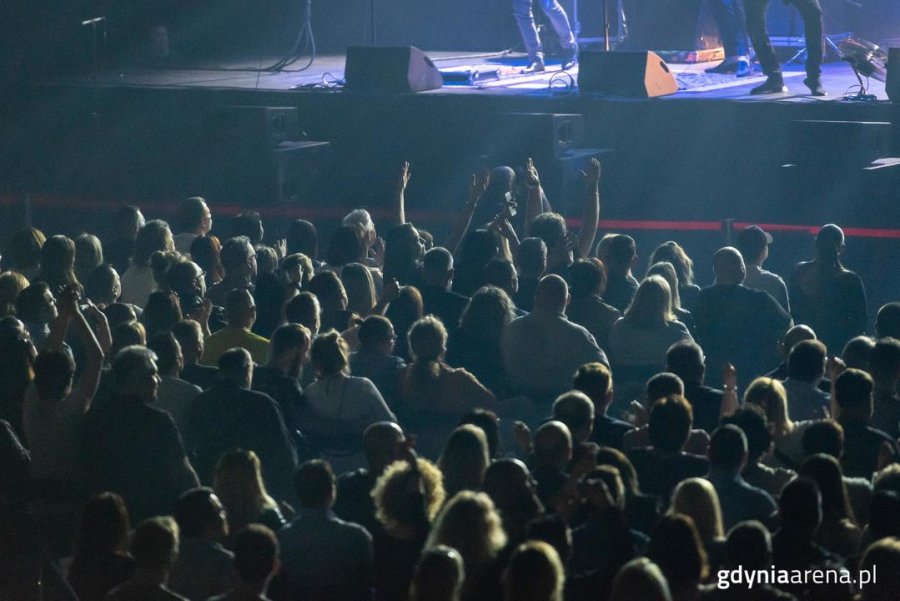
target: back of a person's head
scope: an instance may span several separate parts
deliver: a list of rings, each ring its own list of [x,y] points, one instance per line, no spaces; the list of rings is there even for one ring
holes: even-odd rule
[[[40,264],[41,250],[46,241],[46,237],[40,229],[30,227],[17,230],[12,236],[3,253],[4,265],[8,259],[12,268],[18,271],[25,271],[37,268]]]
[[[593,424],[595,409],[593,403],[589,397],[582,392],[570,391],[559,396],[554,402],[552,408],[554,419],[564,423],[569,429],[572,435],[576,440],[585,438],[589,433]]]
[[[685,515],[693,519],[695,526],[702,541],[707,544],[724,536],[721,508],[716,490],[706,478],[688,478],[677,485],[672,495],[672,500],[670,512]]]
[[[330,239],[325,258],[329,265],[333,267],[340,267],[353,262],[358,261],[364,256],[366,251],[363,239],[364,232],[358,227],[353,225],[342,225],[333,232]]]
[[[234,449],[223,454],[216,465],[213,484],[217,496],[227,509],[230,523],[243,524],[255,521],[265,506],[274,506],[274,501],[268,496],[261,472],[261,463],[254,450]]]
[[[182,538],[191,539],[203,539],[209,529],[221,523],[224,519],[217,502],[214,491],[210,488],[202,487],[186,491],[180,496],[175,505],[173,516],[178,524]]]
[[[460,554],[453,548],[442,545],[438,545],[432,548],[423,550],[418,561],[411,583],[409,597],[410,601],[459,601],[465,576],[463,560]]]
[[[13,315],[16,313],[16,301],[19,295],[24,289],[28,287],[29,282],[25,276],[20,273],[13,271],[6,271],[0,274],[0,316]]]
[[[829,266],[839,266],[840,255],[844,246],[845,238],[843,230],[838,226],[834,224],[826,224],[819,229],[815,241],[815,246],[816,260],[825,263]]]
[[[723,247],[714,254],[714,272],[717,284],[732,285],[742,283],[746,274],[746,270],[743,258],[738,250],[732,247]]]
[[[90,559],[100,554],[115,553],[125,553],[130,526],[129,515],[124,500],[117,494],[110,492],[103,492],[89,499],[82,510],[80,524],[76,544],[76,556]]]
[[[225,297],[224,307],[229,324],[235,326],[241,323],[247,318],[248,314],[255,306],[255,302],[250,291],[244,288],[236,288],[228,292]]]
[[[234,347],[225,351],[219,358],[217,363],[218,371],[217,377],[222,380],[247,384],[244,380],[252,369],[253,363],[250,353],[245,349],[241,347]]]
[[[868,533],[871,541],[890,536],[900,536],[900,494],[891,490],[875,490],[873,494],[869,509],[869,516]]]
[[[413,470],[409,462],[401,460],[390,464],[378,478],[371,494],[375,509],[375,517],[389,534],[398,535],[415,529],[418,525],[416,520],[422,513],[430,524],[445,501],[442,472],[437,466],[428,460],[419,458],[416,462],[416,471]],[[408,491],[416,485],[422,496],[411,496]]]
[[[157,356],[158,360],[157,366],[161,374],[169,375],[177,368],[181,357],[181,347],[177,339],[171,331],[167,331],[158,333],[150,338],[147,345]]]
[[[736,424],[726,424],[716,429],[712,434],[709,445],[708,454],[711,468],[716,469],[736,472],[740,470],[747,458],[747,440],[745,434]]]
[[[267,527],[261,524],[251,524],[237,534],[234,543],[234,555],[233,566],[235,571],[244,583],[258,583],[263,582],[276,571],[279,564],[279,546],[276,535]]]
[[[802,436],[802,446],[804,455],[808,456],[821,453],[840,459],[843,453],[844,441],[844,431],[840,423],[832,419],[825,419],[816,421],[804,429]]]
[[[551,545],[540,541],[529,541],[518,546],[513,552],[503,576],[504,601],[562,601],[565,582],[565,572],[558,553]]]
[[[546,267],[547,255],[547,247],[545,242],[539,237],[530,237],[523,240],[519,248],[517,257],[521,276],[532,278],[537,278],[541,276]]]
[[[875,345],[875,339],[866,335],[862,335],[850,339],[845,345],[841,353],[841,357],[846,367],[869,370],[870,357]]]
[[[681,451],[688,439],[692,423],[692,410],[690,405],[683,396],[672,395],[658,399],[651,407],[648,424],[650,441],[654,448],[662,451],[673,452]]]
[[[117,234],[121,234],[123,230],[137,232],[144,222],[143,216],[139,208],[133,205],[122,205],[114,212],[112,220],[114,230]]]
[[[559,245],[564,243],[567,230],[564,218],[560,214],[552,212],[546,212],[537,216],[531,223],[528,229],[528,233],[529,237],[537,237],[544,241],[548,250],[551,251]]]
[[[155,517],[143,521],[136,528],[131,537],[129,550],[136,563],[137,568],[152,571],[168,568],[173,564],[178,554],[179,529],[175,520],[169,517]]]
[[[74,266],[75,258],[75,242],[70,238],[63,235],[53,235],[46,241],[41,250],[41,274],[46,277],[51,278],[58,278],[64,275],[68,275]]]
[[[636,327],[649,328],[660,326],[675,318],[671,312],[671,291],[668,283],[661,276],[649,276],[641,282],[630,303],[624,313],[624,317]]]
[[[601,446],[595,456],[597,466],[608,465],[617,469],[627,494],[631,495],[639,493],[639,484],[636,471],[633,465],[626,455],[621,451],[616,448]]]
[[[308,291],[315,295],[318,299],[323,310],[342,310],[346,308],[347,298],[344,286],[337,274],[331,271],[322,271],[314,276],[310,282],[308,287]]]
[[[112,344],[109,355],[114,358],[119,351],[129,346],[142,346],[146,344],[146,331],[143,324],[135,320],[120,323],[112,329]]]
[[[749,569],[766,569],[770,568],[771,550],[771,536],[767,528],[758,521],[745,521],[736,525],[728,532],[726,548],[727,566],[734,569],[740,568]]]
[[[888,537],[874,543],[865,551],[860,564],[860,570],[866,570],[872,581],[861,589],[859,601],[895,601],[900,590],[900,538],[894,537]]]
[[[573,445],[572,434],[568,427],[562,421],[552,420],[541,425],[534,434],[533,447],[535,466],[562,470],[571,457]]]
[[[525,540],[542,541],[552,546],[564,563],[568,561],[572,550],[571,530],[565,519],[558,514],[545,512],[530,520],[526,526]]]
[[[631,266],[634,261],[637,252],[635,240],[630,236],[623,234],[615,234],[610,239],[604,249],[604,254],[600,258],[610,271],[614,271],[620,273],[626,272]]]
[[[679,284],[678,277],[674,267],[669,261],[651,264],[646,273],[646,277],[655,276],[663,278],[669,286],[670,296],[670,305],[673,311],[681,308],[681,302],[678,284]]]
[[[449,437],[439,459],[439,466],[444,475],[445,486],[449,494],[453,495],[462,490],[477,490],[481,488],[486,470],[490,462],[486,436],[482,430],[476,426],[467,424],[456,428]]]
[[[158,290],[150,294],[141,319],[149,336],[153,336],[161,332],[168,332],[177,323],[183,319],[179,298],[175,293]]]
[[[789,418],[787,406],[787,393],[782,383],[778,380],[768,377],[759,377],[752,381],[744,395],[744,403],[760,407],[766,416],[768,422],[782,428]]]
[[[504,290],[492,285],[484,285],[473,294],[460,319],[460,328],[469,335],[484,340],[499,340],[504,327],[515,318],[515,307],[511,298]]]
[[[318,327],[320,316],[320,305],[316,296],[307,291],[299,294],[286,303],[284,308],[285,318],[288,322],[300,323],[310,328],[311,333],[315,333],[313,329]]]
[[[722,420],[722,423],[735,425],[745,434],[747,442],[747,457],[749,463],[755,463],[770,449],[772,442],[772,437],[768,427],[768,422],[762,409],[755,405],[747,404],[730,416]]]
[[[76,273],[81,281],[85,280],[90,273],[104,262],[103,248],[101,242],[97,236],[87,233],[83,233],[75,238],[75,265]]]
[[[590,258],[586,259],[580,259],[571,265],[568,272],[568,281],[572,298],[583,298],[595,294],[602,294],[606,287],[607,281],[607,277],[606,270],[601,261],[595,258]]]
[[[535,300],[535,309],[540,309],[548,311],[560,312],[564,311],[568,298],[568,287],[564,279],[559,276],[554,274],[543,276],[538,285]]]
[[[453,267],[453,256],[446,248],[440,247],[434,247],[426,252],[423,257],[422,267],[425,274],[433,276],[442,276],[448,273]]]
[[[468,424],[475,426],[482,430],[485,434],[488,446],[489,455],[491,459],[497,458],[499,454],[500,436],[500,418],[495,412],[487,409],[480,408],[476,408],[461,417],[458,425],[462,426]]]
[[[220,253],[221,261],[223,267],[226,271],[243,268],[250,257],[255,257],[255,251],[249,238],[245,236],[228,238],[222,246]]]
[[[610,601],[672,601],[672,595],[667,581],[660,567],[644,556],[630,561],[620,569],[613,581]]]
[[[582,392],[595,401],[601,402],[608,396],[612,389],[613,384],[611,372],[607,366],[602,363],[596,362],[581,365],[576,372],[573,382],[573,389]]]
[[[323,509],[329,507],[334,499],[336,480],[330,464],[322,460],[310,460],[299,466],[294,474],[294,485],[295,491],[302,507],[312,509]]]
[[[838,459],[830,455],[824,454],[814,454],[806,459],[801,465],[797,475],[811,477],[818,485],[822,498],[823,515],[829,520],[842,519],[848,519],[855,521],[843,479],[843,473]]]
[[[457,550],[463,558],[467,569],[475,571],[494,559],[507,542],[501,519],[490,497],[483,492],[461,491],[451,498],[438,515],[426,544],[426,548],[433,548],[438,545],[447,545]]]
[[[256,245],[261,243],[264,235],[264,230],[259,213],[255,211],[245,211],[231,218],[229,225],[232,238],[242,236],[248,238],[252,245]]]
[[[875,381],[889,383],[893,383],[900,375],[900,340],[893,338],[881,338],[875,344],[869,357],[869,363],[868,370]]]
[[[44,315],[44,295],[50,289],[46,282],[35,282],[26,287],[17,296],[15,314],[22,320],[26,322],[40,322],[48,320],[50,316]]]
[[[900,495],[900,463],[894,462],[883,468],[874,475],[873,482],[873,490],[877,492],[881,490],[888,491],[893,491]]]
[[[409,348],[417,363],[426,363],[439,360],[446,350],[447,331],[442,322],[431,314],[418,320],[413,324],[408,333]]]
[[[651,255],[648,263],[651,265],[661,262],[667,262],[671,264],[675,270],[678,280],[680,286],[688,286],[694,284],[693,262],[682,247],[676,241],[668,241],[661,244],[655,249]]]
[[[690,517],[679,514],[671,514],[663,517],[653,530],[647,550],[647,557],[656,563],[662,570],[674,594],[679,595],[694,588],[707,577],[709,567],[706,553],[693,521]]]
[[[139,266],[150,266],[151,257],[155,251],[169,251],[174,250],[172,235],[168,224],[164,221],[158,219],[149,221],[139,230],[134,247],[133,262]]]
[[[402,286],[398,297],[389,305],[386,315],[396,326],[403,325],[404,328],[408,327],[411,323],[423,316],[423,303],[421,292],[414,286]],[[406,334],[398,331],[398,336]]]
[[[870,375],[864,371],[850,368],[840,374],[834,383],[835,402],[839,410],[839,419],[844,412],[850,412],[861,415],[871,411],[874,384]]]
[[[704,356],[701,347],[696,343],[690,340],[683,340],[672,345],[668,350],[666,356],[666,367],[667,371],[675,374],[680,377],[683,381],[692,382],[700,382],[703,378],[705,370]]]
[[[647,382],[645,388],[645,397],[648,404],[652,405],[653,402],[661,398],[675,395],[680,396],[684,396],[684,384],[681,378],[676,374],[669,372],[661,372],[651,377]]]
[[[271,337],[270,342],[270,355],[274,358],[282,357],[287,353],[300,349],[305,349],[309,347],[311,343],[311,335],[309,330],[306,326],[296,323],[286,323],[276,328]]]
[[[875,326],[876,334],[878,338],[890,337],[900,339],[900,302],[895,301],[887,303],[880,307],[876,315]]]
[[[181,201],[178,205],[174,222],[177,232],[193,232],[199,228],[204,220],[207,206],[205,200],[201,197],[191,197]]]
[[[310,357],[318,376],[322,378],[345,372],[348,366],[349,354],[349,348],[346,342],[337,331],[331,330],[317,336],[312,343]]]
[[[313,259],[317,257],[318,243],[317,232],[315,226],[309,221],[299,219],[291,222],[286,235],[287,249],[289,254],[302,253]]]
[[[811,537],[820,526],[822,518],[822,507],[821,494],[817,484],[813,479],[805,476],[799,476],[785,486],[778,500],[780,521],[783,528],[787,528],[791,531]]]
[[[517,285],[517,273],[516,268],[513,262],[504,258],[495,258],[488,262],[484,269],[484,281],[485,285],[495,286],[512,291]]]
[[[71,384],[76,369],[70,353],[66,350],[45,350],[38,354],[34,362],[34,383],[38,396],[44,400],[58,401],[64,397],[68,388]]]
[[[817,340],[805,340],[797,343],[790,351],[788,359],[788,377],[805,382],[813,383],[824,375],[827,351],[825,345]]]
[[[151,367],[155,368],[156,354],[145,347],[137,345],[132,345],[121,349],[114,357],[112,364],[112,369],[113,381],[116,388],[120,389],[128,385],[136,375]]]

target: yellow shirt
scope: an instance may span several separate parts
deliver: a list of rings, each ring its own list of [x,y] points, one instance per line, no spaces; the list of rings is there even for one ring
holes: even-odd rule
[[[207,337],[205,344],[205,349],[199,361],[200,364],[216,366],[221,355],[230,348],[241,347],[247,350],[256,364],[263,364],[267,361],[269,344],[269,340],[242,328],[228,326]]]

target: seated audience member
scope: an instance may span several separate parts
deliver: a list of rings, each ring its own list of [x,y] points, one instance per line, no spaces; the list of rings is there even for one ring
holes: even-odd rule
[[[692,407],[694,418],[694,426],[707,432],[712,432],[718,426],[723,399],[725,392],[708,386],[704,386],[705,366],[705,359],[702,349],[695,342],[686,340],[673,344],[666,353],[666,371],[673,373],[681,378],[684,384],[684,395]]]
[[[320,306],[316,297],[308,292],[302,292],[285,304],[285,319],[287,323],[296,323],[306,326],[313,340],[320,331]],[[302,371],[300,383],[304,389],[315,380],[315,371],[309,363]]]
[[[643,492],[655,495],[667,503],[676,484],[685,478],[705,476],[710,464],[704,457],[687,453],[683,450],[690,432],[692,420],[692,412],[689,404],[683,397],[677,396],[663,397],[655,402],[650,410],[649,423],[649,435],[651,446],[632,450],[628,455],[639,477]]]
[[[212,234],[195,238],[191,245],[190,252],[191,259],[202,269],[205,274],[204,278],[208,289],[222,281],[224,277],[224,269],[222,265],[221,252],[222,246],[218,238]]]
[[[10,271],[0,272],[0,317],[13,316],[16,314],[16,302],[19,295],[30,284],[27,278],[18,272]]]
[[[896,391],[900,380],[900,341],[892,338],[877,340],[871,353],[868,369],[874,381],[873,411],[871,419],[871,425],[896,439],[900,436],[900,394]]]
[[[661,277],[669,284],[670,292],[670,309],[675,318],[687,327],[689,332],[694,332],[694,327],[693,318],[690,311],[682,307],[679,290],[677,274],[673,265],[669,261],[665,261],[649,265],[645,278],[655,275]]]
[[[338,519],[331,510],[335,500],[336,490],[334,474],[326,461],[314,460],[305,463],[298,468],[294,480],[299,505],[297,517],[277,533],[281,551],[282,575],[289,594],[287,598],[338,599],[350,601],[362,601],[370,598],[369,588],[372,581],[373,556],[371,535],[361,526]]]
[[[312,278],[308,287],[308,291],[315,295],[321,306],[320,321],[321,319],[320,330],[325,331],[332,329],[342,332],[348,329],[358,321],[358,316],[347,310],[348,300],[346,291],[339,277],[333,271],[322,271]]]
[[[179,298],[175,293],[158,290],[150,294],[140,320],[144,324],[148,339],[158,334],[170,331],[173,326],[183,319]]]
[[[299,292],[307,286],[314,274],[314,269],[311,259],[307,256],[301,253],[295,253],[286,255],[280,262],[279,269],[287,289],[286,293],[289,297],[293,297],[293,291]]]
[[[744,393],[744,404],[758,406],[766,416],[767,424],[774,446],[774,451],[770,465],[796,470],[803,459],[802,438],[805,430],[815,423],[814,421],[793,421],[789,413],[787,394],[781,382],[768,377],[761,377],[753,381]]]
[[[743,285],[746,271],[743,259],[738,251],[730,246],[717,250],[714,257],[715,284],[701,291],[692,312],[696,328],[697,340],[706,353],[706,364],[710,373],[721,373],[726,363],[734,364],[743,383],[750,381],[755,377],[772,369],[775,363],[774,348],[790,324],[790,316],[775,299],[765,292],[748,288]]]
[[[89,486],[92,491],[114,491],[121,495],[134,519],[167,513],[183,492],[198,485],[197,477],[187,458],[177,429],[172,419],[166,412],[154,407],[158,392],[158,374],[155,355],[144,347],[130,346],[119,351],[112,363],[112,398],[106,403],[95,405],[88,414],[84,427],[85,457]]]
[[[831,553],[843,558],[848,558],[858,552],[862,531],[856,524],[838,460],[827,454],[818,454],[810,457],[804,462],[799,471],[799,475],[808,477],[815,481],[822,495],[822,523],[814,541]]]
[[[517,459],[503,458],[494,461],[488,468],[484,476],[483,490],[490,496],[502,518],[504,529],[511,544],[526,541],[526,530],[529,523],[543,514],[543,506],[536,494],[535,483],[525,464]]]
[[[356,376],[370,379],[390,406],[396,406],[399,401],[398,387],[400,378],[406,365],[403,359],[393,354],[397,337],[391,321],[380,315],[371,315],[363,321],[356,333],[360,343],[360,349],[350,355],[350,371]]]
[[[668,282],[658,276],[651,276],[642,282],[622,318],[613,325],[610,335],[610,352],[617,381],[617,397],[621,399],[633,398],[635,390],[642,388],[647,379],[665,367],[667,350],[675,343],[692,338],[685,325],[675,319],[671,311],[671,299]]]
[[[779,496],[784,486],[796,476],[796,472],[790,469],[769,466],[761,461],[767,458],[772,447],[772,438],[765,415],[760,407],[756,405],[748,404],[722,422],[735,425],[743,431],[747,439],[747,460],[741,475],[749,485],[760,488],[768,493],[776,500]]]
[[[680,514],[692,518],[712,571],[724,561],[725,541],[721,506],[715,489],[708,479],[701,478],[688,478],[677,485],[673,493],[669,514]]]
[[[892,490],[880,490],[873,495],[871,505],[871,519],[864,532],[860,544],[861,549],[867,548],[874,542],[889,537],[900,537],[900,494]]]
[[[250,389],[253,375],[253,363],[248,352],[241,348],[233,348],[224,352],[219,359],[218,379],[213,387],[197,396],[192,404],[185,433],[185,443],[201,481],[207,485],[212,483],[216,464],[223,453],[238,448],[253,450],[261,459],[265,480],[279,499],[290,498],[291,480],[297,459],[286,425],[275,401],[267,395]]]
[[[47,239],[41,250],[41,261],[40,272],[33,281],[46,283],[54,296],[58,296],[68,287],[75,286],[82,295],[83,288],[75,273],[75,267],[76,249],[74,241],[66,236],[60,235],[54,235]]]
[[[683,398],[684,385],[679,377],[671,373],[664,372],[655,375],[646,382],[644,403],[639,406],[634,403],[630,409],[635,413],[635,423],[644,423],[640,426],[629,431],[623,435],[623,449],[627,451],[636,448],[650,445],[649,430],[647,423],[647,410],[651,408],[656,400],[674,395]],[[688,440],[684,447],[687,452],[705,456],[708,447],[709,435],[706,431],[692,428],[688,436]]]
[[[654,495],[645,494],[641,491],[637,474],[632,464],[626,455],[619,450],[602,446],[596,455],[596,462],[598,467],[605,465],[613,467],[618,471],[624,487],[625,497],[625,509],[627,522],[630,528],[648,536],[660,519],[660,499]]]
[[[265,233],[264,227],[260,216],[257,211],[243,211],[230,219],[229,223],[230,233],[232,237],[247,237],[251,244],[255,247],[262,243]]]
[[[892,461],[896,455],[896,443],[886,434],[872,427],[869,422],[872,414],[873,392],[874,385],[870,376],[861,370],[849,369],[840,374],[834,384],[836,416],[844,431],[844,454],[840,461],[846,476],[868,478],[884,464]]]
[[[527,312],[533,311],[535,296],[539,282],[545,274],[547,263],[547,246],[541,238],[532,237],[524,239],[520,245],[517,258],[518,272],[518,290],[513,299],[517,307]]]
[[[440,457],[438,464],[443,475],[444,485],[448,498],[452,498],[456,493],[464,490],[475,491],[480,490],[483,484],[485,473],[490,462],[486,437],[483,431],[478,427],[468,424],[457,427],[450,435]]]
[[[181,348],[177,340],[171,332],[162,332],[149,340],[147,347],[157,355],[160,378],[157,407],[166,411],[171,415],[180,433],[185,431],[188,413],[193,400],[202,392],[199,387],[178,377],[182,370],[184,360],[181,352]]]
[[[880,307],[876,315],[875,324],[876,338],[891,338],[900,339],[900,302],[894,301],[886,304]]]
[[[610,333],[614,323],[621,316],[621,312],[604,301],[603,297],[607,284],[606,270],[602,263],[596,258],[579,259],[569,267],[568,280],[571,297],[570,303],[566,308],[566,314],[569,320],[588,329],[602,349],[609,350]]]
[[[278,504],[268,493],[262,477],[261,461],[255,452],[238,449],[225,453],[218,461],[213,482],[213,488],[224,507],[233,543],[233,536],[251,524],[258,523],[264,525],[274,531],[278,531],[286,522]]]
[[[858,597],[859,601],[890,601],[896,597],[897,591],[900,587],[900,539],[895,536],[883,539],[875,543],[867,549],[860,563],[860,569],[868,571],[873,574],[884,573],[884,577],[878,577],[877,583],[873,577],[872,583],[863,588]]]
[[[111,238],[104,241],[104,252],[106,260],[111,263],[120,274],[127,270],[134,252],[135,241],[138,234],[145,224],[145,218],[138,207],[130,205],[122,205],[114,213],[110,230],[113,234]],[[31,277],[27,272],[26,276]]]
[[[184,255],[190,255],[191,245],[197,237],[207,235],[212,229],[213,222],[211,213],[204,198],[200,197],[192,197],[181,201],[178,206],[175,219],[175,227],[177,231],[174,237],[175,250]]]
[[[151,220],[141,227],[134,242],[134,250],[130,264],[121,276],[122,294],[122,302],[144,307],[149,299],[150,294],[159,288],[151,267],[151,257],[157,251],[174,251],[174,243],[171,231],[167,223],[161,220]]]
[[[475,292],[462,315],[460,327],[450,333],[447,348],[447,361],[450,365],[463,368],[471,373],[487,388],[497,396],[504,395],[508,385],[501,348],[501,340],[504,328],[516,317],[515,308],[509,296],[502,290],[493,286],[484,286]]]
[[[420,290],[425,314],[433,314],[447,326],[454,330],[459,324],[460,318],[469,301],[467,297],[450,290],[454,274],[453,263],[453,257],[447,249],[440,247],[435,247],[424,254],[421,273],[423,284]]]
[[[249,238],[242,236],[226,240],[221,250],[221,263],[224,270],[224,276],[222,280],[208,288],[207,295],[214,305],[225,306],[228,293],[237,289],[252,289],[257,273],[257,261],[256,252]],[[210,270],[201,264],[208,275]]]
[[[673,600],[685,600],[695,598],[699,591],[700,584],[708,577],[709,569],[707,558],[692,518],[683,515],[676,514],[665,516],[654,530],[647,551],[647,557],[660,567],[671,589]]]
[[[409,593],[409,601],[460,601],[463,585],[465,578],[463,561],[461,555],[454,549],[440,544],[432,548],[423,551],[416,567]]]
[[[788,359],[790,352],[797,343],[806,340],[816,340],[816,335],[810,327],[802,324],[798,324],[791,327],[786,331],[778,345],[779,352],[782,357],[782,361],[779,366],[765,375],[782,381],[788,377]]]
[[[738,232],[736,239],[736,246],[745,260],[746,274],[744,286],[769,293],[786,311],[790,311],[787,287],[783,279],[778,275],[761,268],[769,255],[769,246],[773,241],[772,236],[757,225],[751,225]]]
[[[536,295],[534,311],[528,315],[515,319],[504,328],[501,343],[506,371],[512,392],[528,395],[538,405],[546,406],[557,396],[570,388],[572,375],[582,364],[598,361],[608,365],[606,356],[586,329],[567,321],[564,312],[569,297],[567,284],[560,276],[548,275],[541,280]],[[555,349],[552,355],[544,352],[547,348]]]
[[[289,224],[286,236],[287,248],[288,254],[301,253],[307,256],[317,265],[319,264],[317,260],[318,254],[318,235],[315,225],[308,221],[299,219],[293,221]]]
[[[548,421],[539,427],[534,434],[531,462],[531,471],[536,483],[536,493],[546,508],[554,508],[562,499],[563,489],[569,478],[565,471],[567,465],[572,458],[573,442],[571,433],[566,425],[558,421]]]
[[[272,530],[261,524],[251,524],[240,532],[235,539],[233,568],[236,575],[236,582],[229,592],[211,599],[208,601],[268,601],[266,595],[270,582],[280,568],[278,540]]]
[[[482,430],[485,434],[487,442],[489,456],[492,461],[498,459],[502,453],[500,437],[500,417],[493,411],[479,408],[471,411],[461,417],[458,425],[463,425],[470,424],[476,426]]]
[[[303,413],[306,409],[306,403],[299,381],[302,368],[307,360],[311,344],[311,337],[308,329],[300,324],[291,323],[280,326],[274,331],[270,342],[269,359],[266,364],[255,367],[253,375],[252,389],[270,396],[277,404],[282,413],[286,425],[292,433],[301,427]]]
[[[401,223],[388,229],[384,237],[385,243],[383,274],[385,280],[395,279],[403,286],[418,285],[420,276],[419,271],[420,263],[425,251],[424,242],[417,229],[410,223]]]
[[[2,254],[3,270],[11,270],[21,274],[29,280],[35,279],[40,272],[41,247],[46,243],[46,237],[42,231],[33,227],[24,227],[13,232]]]
[[[638,259],[636,244],[633,238],[624,234],[608,234],[598,243],[597,252],[598,258],[602,261],[607,270],[607,284],[604,296],[605,303],[624,313],[630,304],[639,286],[639,282],[632,276],[632,270],[637,263]]]
[[[149,599],[156,601],[193,601],[175,593],[167,587],[169,574],[179,554],[179,529],[174,520],[168,517],[156,517],[144,521],[139,524],[131,538],[129,550],[135,561],[135,572],[132,578],[116,587],[105,597],[103,601],[143,601]]]
[[[23,323],[30,338],[38,350],[42,350],[50,334],[50,325],[57,318],[58,310],[55,296],[45,282],[36,282],[25,288],[18,296],[16,303],[16,317]]]
[[[573,446],[586,442],[591,438],[594,421],[594,406],[590,399],[583,393],[575,391],[571,391],[559,396],[554,402],[552,407],[554,419],[560,421],[568,427],[572,436]]]
[[[122,498],[115,494],[107,492],[93,497],[86,503],[81,515],[81,522],[75,544],[75,551],[68,575],[68,581],[80,601],[102,601],[105,595],[116,586],[128,580],[134,575],[135,561],[127,552],[130,523],[127,509]]]
[[[377,598],[386,601],[407,601],[416,564],[429,535],[432,522],[445,499],[440,469],[426,460],[411,457],[406,460],[394,462],[382,475],[371,493],[375,503],[378,526],[372,531],[374,559],[373,582]]]
[[[118,273],[112,265],[108,264],[102,264],[95,268],[85,279],[85,296],[95,304],[103,309],[117,302],[121,294],[121,281]]]
[[[503,577],[504,601],[563,601],[566,578],[562,562],[556,550],[548,544],[540,541],[530,541],[520,545],[513,551]]]
[[[178,341],[182,354],[183,366],[178,377],[206,391],[214,384],[217,372],[217,367],[209,365],[203,365],[198,362],[205,349],[205,339],[200,324],[194,320],[188,319],[175,324],[172,329],[172,333]]]
[[[828,415],[830,403],[830,395],[820,390],[819,385],[824,376],[827,351],[824,345],[816,340],[805,340],[794,345],[789,354],[787,377],[784,381],[784,385],[791,410],[792,418],[802,421],[820,419]]]
[[[616,576],[613,582],[610,601],[672,601],[673,598],[666,579],[659,567],[646,557],[639,557],[626,564]]]
[[[739,427],[729,424],[720,427],[714,432],[710,442],[709,455],[710,470],[707,478],[713,485],[719,498],[726,530],[742,521],[755,520],[768,524],[773,523],[777,507],[771,495],[763,490],[746,483],[741,474],[747,460],[747,438]]]
[[[417,288],[410,286],[405,286],[400,289],[398,297],[391,303],[386,312],[386,316],[392,323],[398,336],[395,353],[406,361],[411,361],[411,355],[408,345],[408,333],[413,324],[423,317],[423,307],[421,295]]]
[[[485,267],[484,274],[484,286],[492,286],[504,291],[510,298],[517,316],[525,315],[525,312],[518,309],[512,301],[518,290],[518,276],[515,265],[511,260],[504,258],[495,258],[488,263]]]
[[[847,367],[861,369],[868,372],[871,353],[875,346],[876,340],[869,336],[863,335],[852,338],[847,343],[842,350],[841,357]]]
[[[587,395],[594,405],[594,422],[591,435],[591,441],[600,445],[622,450],[624,434],[635,427],[630,424],[611,417],[607,413],[613,399],[613,386],[612,375],[608,367],[602,363],[594,362],[580,366],[575,375],[572,388]]]
[[[653,251],[648,262],[651,266],[661,262],[669,262],[674,268],[678,283],[679,296],[685,309],[691,310],[701,288],[694,283],[693,262],[684,249],[676,242],[671,240],[661,244]]]
[[[225,309],[229,325],[206,338],[203,352],[199,362],[206,365],[215,365],[220,357],[226,350],[236,347],[244,348],[249,352],[255,363],[262,364],[267,360],[269,340],[250,331],[256,319],[256,307],[254,299],[250,291],[245,288],[230,290],[225,297]]]
[[[502,247],[500,234],[486,225],[477,229],[467,231],[462,237],[455,253],[456,260],[452,285],[452,290],[461,295],[468,297],[485,284],[484,272],[487,265],[494,259],[502,255]],[[420,277],[425,275],[420,272]]]
[[[169,588],[191,600],[206,599],[230,589],[233,554],[222,546],[228,535],[228,524],[225,509],[211,488],[199,488],[185,492],[175,505],[174,516],[179,526],[180,540],[178,557],[170,572]]]
[[[502,527],[502,521],[491,499],[484,493],[479,492],[463,491],[450,499],[438,515],[426,545],[426,551],[444,545],[456,549],[462,557],[466,574],[462,601],[475,601],[483,599],[497,599],[501,598],[500,577],[503,567],[499,556],[507,541],[506,535]]]

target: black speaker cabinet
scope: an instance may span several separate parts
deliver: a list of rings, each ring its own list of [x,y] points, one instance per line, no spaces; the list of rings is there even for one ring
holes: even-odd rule
[[[422,51],[415,47],[348,47],[345,68],[345,87],[348,91],[357,92],[394,93],[414,93],[442,88],[442,75],[432,61]]]
[[[579,54],[579,64],[578,87],[583,92],[599,92],[622,96],[649,98],[675,94],[678,89],[677,81],[665,61],[658,55],[651,51],[635,52],[618,52],[584,51]]]

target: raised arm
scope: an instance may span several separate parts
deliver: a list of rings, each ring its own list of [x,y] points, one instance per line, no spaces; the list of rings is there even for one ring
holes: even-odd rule
[[[601,166],[598,159],[592,158],[587,172],[582,172],[588,190],[582,214],[582,228],[576,245],[577,258],[583,258],[589,256],[596,235],[600,213],[600,201],[599,184],[601,173]]]
[[[85,352],[86,362],[74,390],[76,392],[71,397],[81,404],[83,411],[88,410],[97,390],[103,363],[105,355],[98,340],[76,302],[74,306],[72,319]],[[109,329],[105,317],[95,306],[89,305],[87,311],[97,325],[99,330],[105,330],[108,335]]]
[[[447,240],[444,246],[450,253],[455,255],[461,240],[468,229],[479,202],[490,184],[490,170],[485,170],[479,175],[472,175],[468,199],[462,210],[451,234]]]
[[[525,235],[527,236],[531,224],[537,216],[543,212],[543,203],[542,199],[543,195],[538,172],[531,158],[528,158],[524,169],[523,178],[528,191],[527,195],[525,219]]]
[[[405,191],[411,176],[409,162],[404,161],[401,167],[400,172],[397,178],[395,188],[392,206],[391,225],[401,225],[406,222],[405,215]]]

